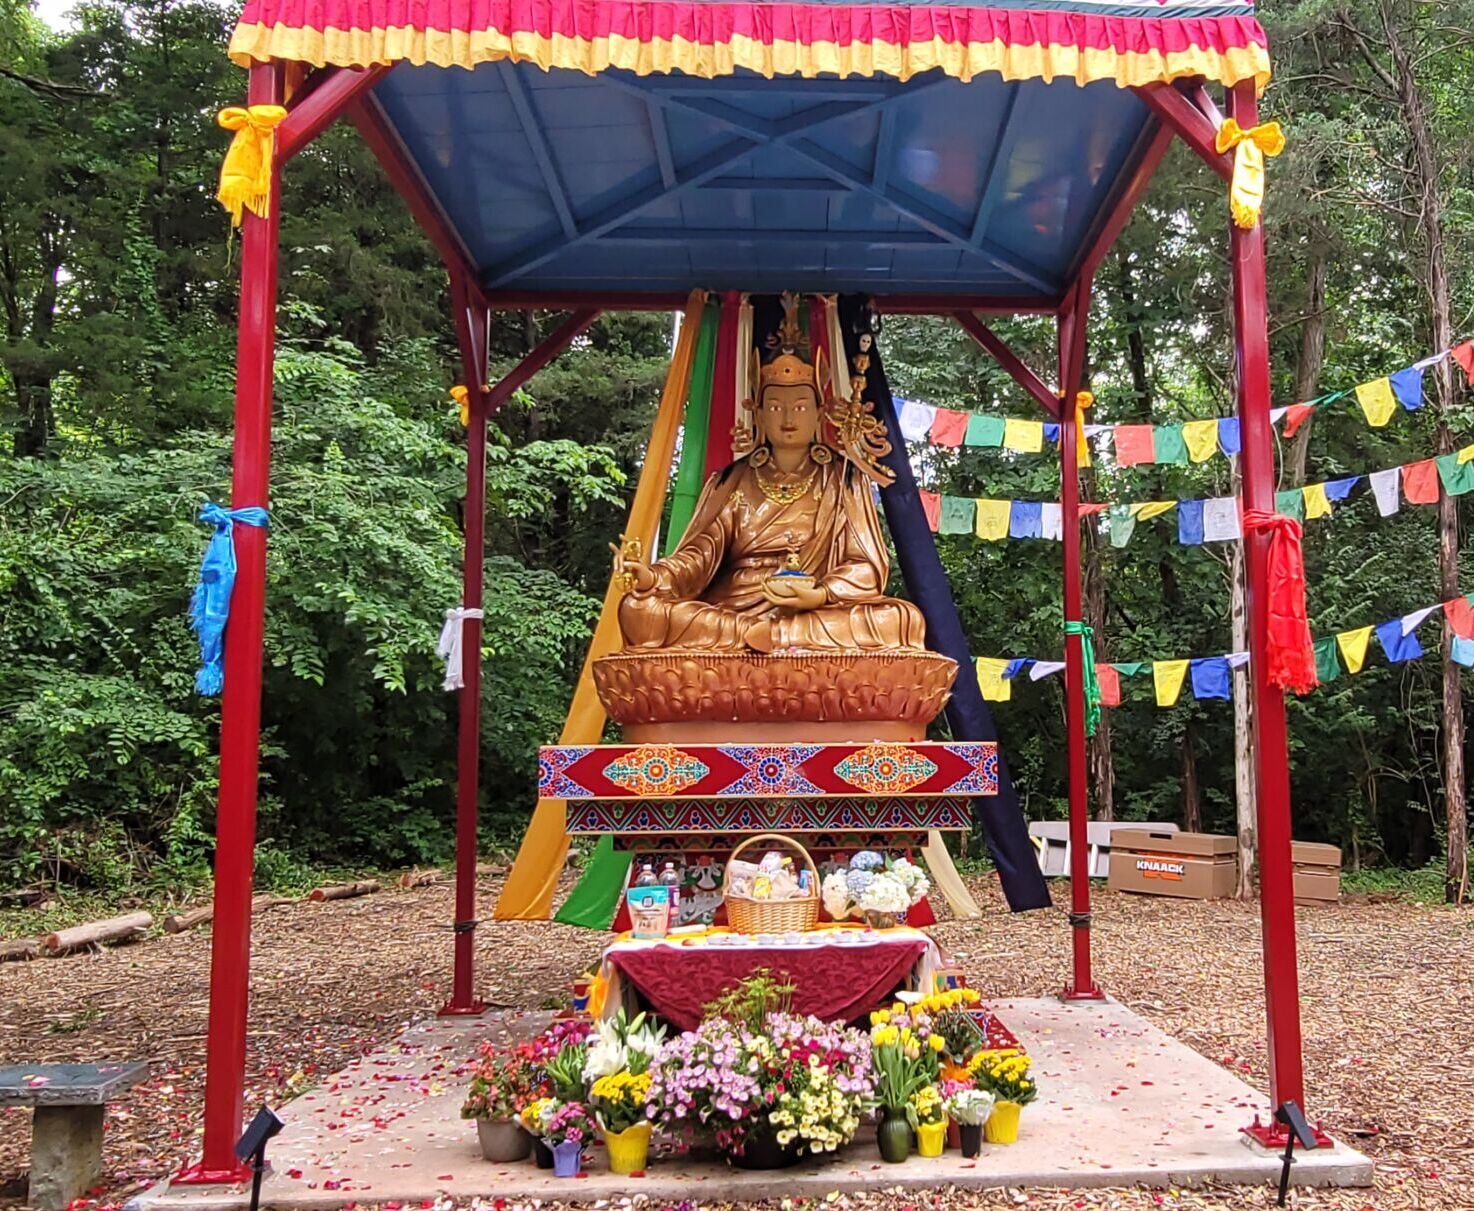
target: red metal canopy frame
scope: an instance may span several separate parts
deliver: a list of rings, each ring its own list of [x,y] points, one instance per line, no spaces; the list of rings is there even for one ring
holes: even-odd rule
[[[282,165],[341,116],[353,121],[440,256],[450,277],[455,331],[470,395],[463,606],[479,612],[483,589],[486,423],[490,414],[607,310],[674,310],[685,301],[671,294],[484,292],[466,248],[381,112],[370,89],[387,68],[320,67],[287,95],[297,65],[273,61],[249,69],[249,104],[287,104],[289,114],[277,133],[267,218],[246,212],[242,233],[232,508],[267,507]],[[242,1123],[264,631],[266,530],[241,526],[234,537],[239,568],[225,648],[203,1156],[175,1179],[187,1183],[235,1183],[249,1175],[232,1151]],[[1201,81],[1136,87],[1157,120],[1147,125],[1138,166],[1100,220],[1070,285],[1050,309],[986,296],[877,296],[873,303],[882,313],[951,315],[1060,426],[1064,619],[1081,623],[1076,399],[1082,379],[1093,272],[1128,220],[1168,146],[1178,136],[1225,179],[1231,164],[1213,145],[1220,114]],[[1268,532],[1258,529],[1245,534],[1254,728],[1253,742],[1271,1103],[1304,1102],[1292,873],[1287,742],[1283,694],[1266,679]],[[1274,492],[1263,229],[1229,227],[1245,507],[1272,511]],[[453,987],[445,1015],[482,1012],[474,992],[475,879],[480,717],[480,618],[467,618],[459,706],[456,874]],[[1065,637],[1073,961],[1066,999],[1101,999],[1091,968],[1085,710],[1081,636]],[[573,314],[494,386],[484,384],[492,309],[563,309]],[[983,315],[1053,311],[1058,327],[1058,391],[1052,390],[987,327]],[[1227,89],[1227,113],[1246,129],[1258,120],[1254,82],[1246,81]],[[1267,1147],[1283,1147],[1283,1128],[1256,1120],[1247,1132]]]

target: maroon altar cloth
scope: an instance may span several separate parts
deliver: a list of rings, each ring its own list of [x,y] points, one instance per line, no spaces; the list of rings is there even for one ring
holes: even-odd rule
[[[758,969],[766,968],[796,984],[793,1010],[829,1021],[853,1021],[886,1003],[910,975],[931,944],[924,934],[902,929],[894,935],[877,934],[863,942],[797,946],[771,945],[714,946],[699,944],[614,943],[605,951],[604,963],[662,1018],[681,1031],[694,1029],[701,1020],[703,1006]]]

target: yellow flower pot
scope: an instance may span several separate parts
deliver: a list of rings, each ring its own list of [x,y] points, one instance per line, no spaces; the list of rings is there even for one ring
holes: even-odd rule
[[[940,1123],[919,1123],[916,1129],[919,1156],[926,1158],[936,1158],[943,1155],[947,1126],[945,1117]]]
[[[610,1172],[625,1175],[646,1170],[652,1130],[652,1123],[646,1122],[634,1125],[619,1133],[604,1131],[604,1138],[608,1154]]]
[[[984,1125],[984,1137],[989,1143],[1002,1144],[1017,1143],[1022,1106],[1019,1102],[1001,1101],[995,1103],[989,1116]]]

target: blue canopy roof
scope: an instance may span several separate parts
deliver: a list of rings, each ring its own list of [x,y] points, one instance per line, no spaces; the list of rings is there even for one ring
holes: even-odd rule
[[[377,102],[464,243],[488,292],[684,292],[692,288],[998,296],[1026,306],[1058,303],[1110,207],[1143,154],[1154,119],[1138,95],[1111,82],[1008,81],[993,72],[965,82],[934,71],[908,80],[765,77],[743,72],[715,79],[607,71],[595,76],[503,60],[466,70],[400,63],[373,89]]]

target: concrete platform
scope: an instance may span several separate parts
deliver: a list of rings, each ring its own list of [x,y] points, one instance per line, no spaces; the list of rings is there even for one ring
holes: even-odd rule
[[[262,1205],[286,1208],[333,1208],[348,1202],[416,1201],[444,1194],[590,1201],[642,1192],[653,1199],[764,1199],[913,1185],[1084,1187],[1142,1185],[1161,1187],[1216,1182],[1261,1184],[1278,1181],[1279,1160],[1248,1144],[1238,1130],[1268,1108],[1258,1092],[1118,1003],[1066,1005],[1049,998],[1002,1001],[994,1008],[1033,1055],[1043,1095],[1025,1111],[1020,1142],[1014,1146],[985,1146],[976,1162],[949,1151],[942,1159],[882,1165],[868,1128],[850,1148],[834,1157],[775,1172],[750,1172],[677,1158],[654,1160],[643,1179],[609,1175],[601,1149],[590,1154],[585,1178],[560,1180],[526,1163],[493,1165],[480,1157],[473,1124],[457,1117],[466,1079],[459,1071],[480,1040],[509,1030],[521,1034],[530,1022],[430,1020],[413,1027],[392,1044],[357,1061],[319,1089],[281,1108],[287,1127],[270,1147],[272,1170],[264,1181]],[[175,1187],[165,1184],[133,1200],[127,1211],[226,1211],[249,1203],[245,1187]],[[1372,1182],[1372,1163],[1340,1143],[1302,1156],[1293,1169],[1297,1184],[1365,1186]]]

